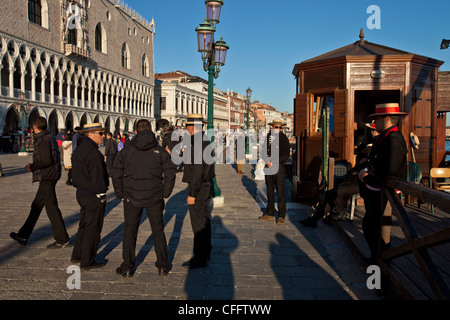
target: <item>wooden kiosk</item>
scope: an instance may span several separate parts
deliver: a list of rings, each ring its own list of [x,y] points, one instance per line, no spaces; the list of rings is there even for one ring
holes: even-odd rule
[[[298,178],[294,186],[298,196],[302,189],[301,184],[310,178],[308,170],[314,158],[321,157],[323,152],[322,134],[320,124],[321,109],[327,107],[329,111],[329,151],[336,161],[343,160],[355,165],[354,144],[354,121],[368,122],[367,116],[375,112],[375,105],[382,103],[399,103],[401,110],[409,113],[400,124],[400,128],[407,142],[409,150],[408,161],[414,158],[420,165],[423,173],[426,177],[431,167],[439,166],[445,155],[445,131],[439,134],[436,129],[445,127],[445,117],[437,117],[437,89],[438,69],[445,62],[365,41],[362,28],[359,41],[295,65],[293,73],[296,79],[296,96],[294,102],[295,135],[297,139],[296,161],[294,171]],[[412,153],[410,135],[412,131],[420,140],[419,148]]]

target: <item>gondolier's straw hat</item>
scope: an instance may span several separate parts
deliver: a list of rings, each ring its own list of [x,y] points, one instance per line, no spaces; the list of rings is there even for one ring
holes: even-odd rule
[[[88,124],[84,125],[83,130],[82,128],[81,133],[86,133],[96,131],[104,131],[106,128],[101,125],[101,123],[91,123],[93,124]]]
[[[205,123],[204,119],[202,114],[188,114],[187,117],[187,121],[186,119],[185,125],[201,125]]]
[[[286,126],[286,122],[285,124],[282,120],[279,119],[275,119],[277,120],[274,120],[270,123],[267,125],[274,126]]]
[[[381,116],[397,116],[395,115],[403,116],[409,114],[404,112],[400,112],[399,104],[397,103],[387,103],[385,104],[380,104],[376,105],[376,107],[375,114],[369,115],[369,119],[370,118]]]

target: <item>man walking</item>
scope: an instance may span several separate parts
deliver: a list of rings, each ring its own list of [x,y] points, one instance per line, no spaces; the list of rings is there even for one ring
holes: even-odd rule
[[[109,180],[103,154],[99,151],[98,147],[103,141],[103,131],[104,129],[100,123],[86,124],[81,132],[83,134],[75,151],[72,156],[73,184],[77,189],[76,194],[77,200],[80,206],[80,218],[79,227],[72,255],[72,263],[80,262],[80,266],[82,270],[88,270],[105,266],[105,262],[96,262],[95,259],[102,229],[104,216],[106,205],[106,194],[109,184]]]
[[[265,175],[265,180],[267,188],[267,193],[268,203],[265,215],[259,217],[259,221],[271,221],[275,220],[274,214],[275,208],[275,196],[274,198],[275,187],[277,188],[278,202],[278,219],[277,224],[284,224],[287,209],[286,204],[286,196],[285,185],[286,173],[284,165],[290,155],[290,149],[289,140],[286,135],[281,131],[282,127],[286,125],[282,120],[275,120],[269,124],[272,128],[265,140],[263,149],[267,149],[266,156],[263,151],[262,157],[266,165],[270,169]],[[277,163],[273,163],[272,159],[278,160]]]
[[[362,222],[363,233],[371,252],[370,262],[373,263],[377,261],[379,251],[387,250],[390,246],[391,215],[385,211],[387,203],[387,198],[382,193],[382,188],[385,183],[386,177],[391,176],[407,179],[407,149],[405,140],[398,127],[398,123],[401,117],[408,114],[400,111],[398,103],[389,103],[376,105],[376,113],[368,116],[375,119],[375,125],[380,134],[374,143],[370,152],[367,166],[359,172],[359,177],[362,182],[360,193],[364,200],[366,212]],[[381,235],[381,243],[378,241]]]
[[[107,168],[108,175],[111,176],[111,172],[113,165],[115,159],[118,151],[117,150],[117,146],[113,138],[112,137],[112,133],[108,131],[106,134],[105,151],[105,157]]]
[[[56,141],[50,134],[47,129],[47,123],[46,119],[42,117],[38,117],[33,125],[35,144],[33,155],[33,163],[27,164],[25,170],[33,173],[33,182],[39,182],[39,187],[34,200],[32,203],[29,215],[25,223],[18,233],[11,232],[10,237],[22,245],[26,245],[44,206],[52,226],[53,236],[56,242],[48,246],[49,249],[54,249],[67,247],[70,243],[70,239],[67,233],[63,218],[57,202],[55,187],[61,176],[61,165],[59,149]]]
[[[187,148],[184,149],[184,156],[190,157],[184,167],[184,173],[182,181],[188,183],[188,193],[187,202],[194,236],[193,253],[193,257],[189,260],[182,264],[182,266],[191,269],[206,267],[210,256],[211,248],[211,222],[210,218],[209,205],[211,198],[211,185],[210,181],[215,177],[214,165],[206,163],[203,157],[205,148],[209,146],[210,142],[203,140],[203,134],[202,130],[203,122],[203,116],[200,114],[191,114],[187,116],[186,129],[191,137],[190,146],[186,140]]]
[[[123,247],[123,262],[120,267],[116,269],[116,273],[125,277],[132,277],[135,264],[135,251],[138,231],[144,207],[150,223],[154,241],[155,252],[157,259],[155,264],[159,271],[159,275],[167,275],[171,269],[168,259],[168,249],[164,230],[163,213],[166,199],[171,195],[176,180],[176,166],[172,161],[169,153],[162,147],[158,143],[148,120],[142,119],[137,122],[136,136],[131,140],[130,144],[117,155],[112,171],[113,186],[117,197],[123,200],[125,221]]]

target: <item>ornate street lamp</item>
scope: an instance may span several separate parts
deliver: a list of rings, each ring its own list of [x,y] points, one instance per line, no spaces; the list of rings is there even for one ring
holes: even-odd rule
[[[223,4],[223,0],[207,0],[205,1],[207,13],[207,18],[208,22],[214,26],[215,29],[216,24],[220,22],[220,18],[221,8]]]
[[[26,156],[29,154],[28,153],[25,146],[25,116],[31,111],[32,107],[29,103],[24,104],[25,98],[25,94],[23,91],[19,91],[19,99],[21,100],[21,104],[20,105],[16,103],[14,105],[14,109],[21,120],[21,147],[19,151],[18,156]]]
[[[229,47],[222,38],[218,41],[214,43],[214,38],[215,28],[220,19],[221,8],[223,4],[223,0],[206,0],[205,3],[206,4],[207,16],[203,22],[194,30],[197,32],[198,44],[198,50],[201,54],[203,63],[204,70],[208,72],[208,104],[207,127],[208,134],[214,127],[213,121],[214,119],[214,79],[217,79],[221,69],[225,64],[226,57]],[[216,182],[215,177],[212,184],[213,189],[212,193],[214,198],[221,196],[221,191]]]
[[[246,98],[245,102],[247,107],[246,122],[247,133],[246,138],[246,147],[245,145],[246,150],[245,150],[247,155],[250,154],[249,145],[249,131],[250,127],[249,120],[249,113],[252,90],[249,87],[246,91]]]

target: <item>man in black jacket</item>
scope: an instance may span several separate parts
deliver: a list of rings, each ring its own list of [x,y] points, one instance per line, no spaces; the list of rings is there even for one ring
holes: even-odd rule
[[[33,163],[27,164],[25,170],[33,173],[33,182],[39,182],[39,187],[34,200],[32,203],[29,215],[25,223],[18,233],[10,233],[11,238],[15,240],[22,245],[26,245],[44,206],[52,226],[53,235],[56,242],[48,246],[49,249],[63,248],[70,245],[70,237],[68,236],[62,215],[58,205],[55,188],[56,185],[61,176],[61,166],[60,155],[56,141],[47,130],[47,123],[46,119],[42,117],[38,117],[33,125],[35,144],[33,155]]]
[[[123,262],[116,272],[124,277],[132,277],[135,264],[135,251],[138,231],[143,210],[145,208],[151,227],[154,240],[155,251],[157,259],[155,264],[160,274],[167,275],[171,269],[168,259],[168,250],[166,238],[164,232],[163,212],[166,199],[171,195],[176,180],[176,167],[167,151],[157,143],[156,137],[152,131],[150,121],[143,119],[137,122],[137,134],[131,141],[117,156],[112,171],[113,184],[117,198],[122,199],[124,204],[124,217],[125,221],[123,247]]]
[[[77,200],[80,206],[80,218],[79,227],[72,255],[72,263],[80,262],[80,266],[82,270],[88,270],[105,266],[105,262],[96,262],[95,259],[102,229],[104,216],[106,205],[106,194],[109,184],[109,180],[103,155],[99,150],[98,146],[103,143],[103,131],[104,129],[100,123],[86,124],[82,131],[83,135],[76,150],[72,156],[73,186],[77,189],[76,194]]]
[[[107,167],[108,175],[111,176],[111,170],[113,166],[114,161],[118,152],[117,150],[117,146],[113,138],[112,137],[112,133],[108,131],[106,134],[105,149],[105,159]]]
[[[371,256],[369,262],[373,263],[377,260],[379,250],[384,251],[390,247],[390,239],[391,219],[390,212],[385,212],[387,201],[387,197],[382,195],[386,177],[391,176],[406,179],[407,173],[407,148],[405,140],[397,125],[400,117],[408,114],[400,111],[398,103],[389,103],[376,105],[376,113],[368,116],[375,119],[375,125],[380,134],[374,143],[370,152],[367,166],[359,172],[359,177],[362,182],[360,186],[360,193],[364,200],[366,212],[362,224],[363,232],[371,252]],[[381,243],[379,240],[381,236]]]
[[[187,116],[186,129],[191,137],[191,143],[187,144],[183,152],[185,157],[190,157],[184,167],[184,173],[182,181],[188,183],[188,192],[187,203],[189,207],[189,212],[194,235],[193,256],[191,259],[183,263],[183,267],[191,269],[206,267],[210,256],[211,248],[211,222],[210,218],[209,205],[211,198],[211,181],[215,176],[214,165],[206,163],[204,157],[204,151],[210,144],[209,140],[204,141],[202,132],[203,120],[202,114],[190,114]]]
[[[274,202],[275,204],[274,195],[275,187],[277,188],[278,202],[278,219],[277,224],[284,224],[287,209],[286,204],[285,184],[286,174],[284,164],[289,159],[290,153],[290,148],[289,141],[286,135],[281,131],[282,127],[286,125],[282,120],[275,120],[269,124],[272,128],[264,142],[262,158],[266,165],[265,174],[265,180],[267,187],[267,193],[268,203],[265,215],[259,217],[259,221],[271,221],[275,220],[274,213],[275,209]]]

